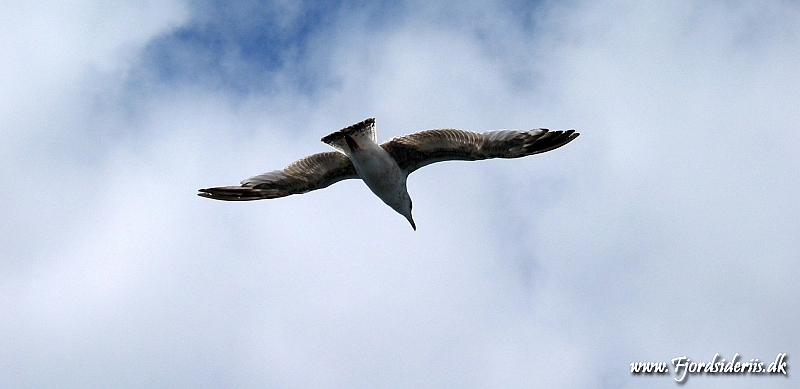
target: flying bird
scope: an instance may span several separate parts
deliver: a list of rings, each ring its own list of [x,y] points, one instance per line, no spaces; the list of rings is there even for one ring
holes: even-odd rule
[[[298,160],[283,169],[265,173],[241,181],[241,185],[200,189],[198,195],[216,200],[242,201],[277,198],[324,188],[344,179],[362,179],[375,195],[408,220],[415,231],[416,226],[412,216],[412,202],[407,190],[407,178],[409,174],[424,166],[440,161],[457,160],[471,161],[495,158],[517,158],[549,151],[567,144],[579,135],[574,130],[556,131],[541,128],[528,131],[508,130],[498,130],[479,133],[451,128],[427,130],[393,138],[379,145],[376,139],[375,118],[369,118],[323,137],[321,141],[333,147],[336,151],[317,153]]]

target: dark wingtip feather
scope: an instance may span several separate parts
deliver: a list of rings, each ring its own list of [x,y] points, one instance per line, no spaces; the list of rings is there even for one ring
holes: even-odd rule
[[[265,198],[263,190],[254,189],[250,187],[236,186],[231,186],[227,187],[217,187],[213,188],[199,189],[198,196],[217,200],[230,201],[244,201],[257,200]]]
[[[530,154],[536,154],[554,150],[567,144],[579,136],[580,134],[576,133],[574,129],[564,130],[550,131],[546,129],[537,129],[536,131],[542,131],[531,137],[529,141],[526,141],[525,148]]]

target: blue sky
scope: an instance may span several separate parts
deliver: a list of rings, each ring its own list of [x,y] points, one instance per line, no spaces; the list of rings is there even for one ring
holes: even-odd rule
[[[682,355],[701,362],[714,357],[769,360],[786,351],[790,375],[798,352],[800,219],[800,116],[800,7],[791,2],[414,2],[274,2],[95,1],[9,3],[0,18],[0,171],[6,183],[0,194],[0,387],[56,388],[226,387],[457,387],[658,388],[676,385],[671,376],[631,376],[630,362],[667,362]],[[429,128],[454,127],[480,131],[505,128],[576,128],[582,136],[564,148],[525,159],[440,163],[415,172],[408,180],[417,232],[358,181],[346,181],[317,192],[275,200],[244,203],[216,202],[194,196],[198,188],[231,184],[327,148],[320,137],[368,117],[376,117],[379,140]],[[692,388],[795,387],[793,376],[689,376]]]

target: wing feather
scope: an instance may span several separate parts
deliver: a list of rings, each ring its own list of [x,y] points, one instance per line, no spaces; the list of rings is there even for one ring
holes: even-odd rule
[[[359,177],[350,159],[341,152],[331,151],[311,155],[294,162],[283,169],[269,172],[246,179],[241,182],[241,186],[231,186],[200,189],[198,195],[206,198],[231,201],[242,201],[277,198],[291,195],[304,193],[329,186],[339,181]]]
[[[465,160],[470,161],[495,158],[517,158],[553,150],[566,144],[576,138],[579,134],[572,130],[549,131],[548,129],[536,129],[528,131],[508,130],[489,131],[481,133],[455,129],[437,129],[418,132],[394,138],[380,145],[394,157],[400,167],[409,173],[429,164],[442,161],[455,160]]]

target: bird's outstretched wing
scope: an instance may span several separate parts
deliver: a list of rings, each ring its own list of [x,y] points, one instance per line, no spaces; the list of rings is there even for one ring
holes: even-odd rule
[[[295,194],[299,194],[326,187],[341,180],[359,177],[350,159],[341,152],[333,151],[314,154],[294,162],[283,169],[265,173],[242,181],[240,186],[217,187],[204,189],[200,189],[198,195],[213,199],[233,201],[241,201],[276,198]]]
[[[380,145],[397,161],[401,169],[409,173],[429,164],[442,161],[453,160],[466,160],[470,161],[494,158],[516,158],[549,151],[567,144],[579,135],[572,130],[549,131],[548,129],[536,129],[528,131],[508,130],[489,131],[482,133],[453,129],[436,129],[418,132],[394,138]]]

